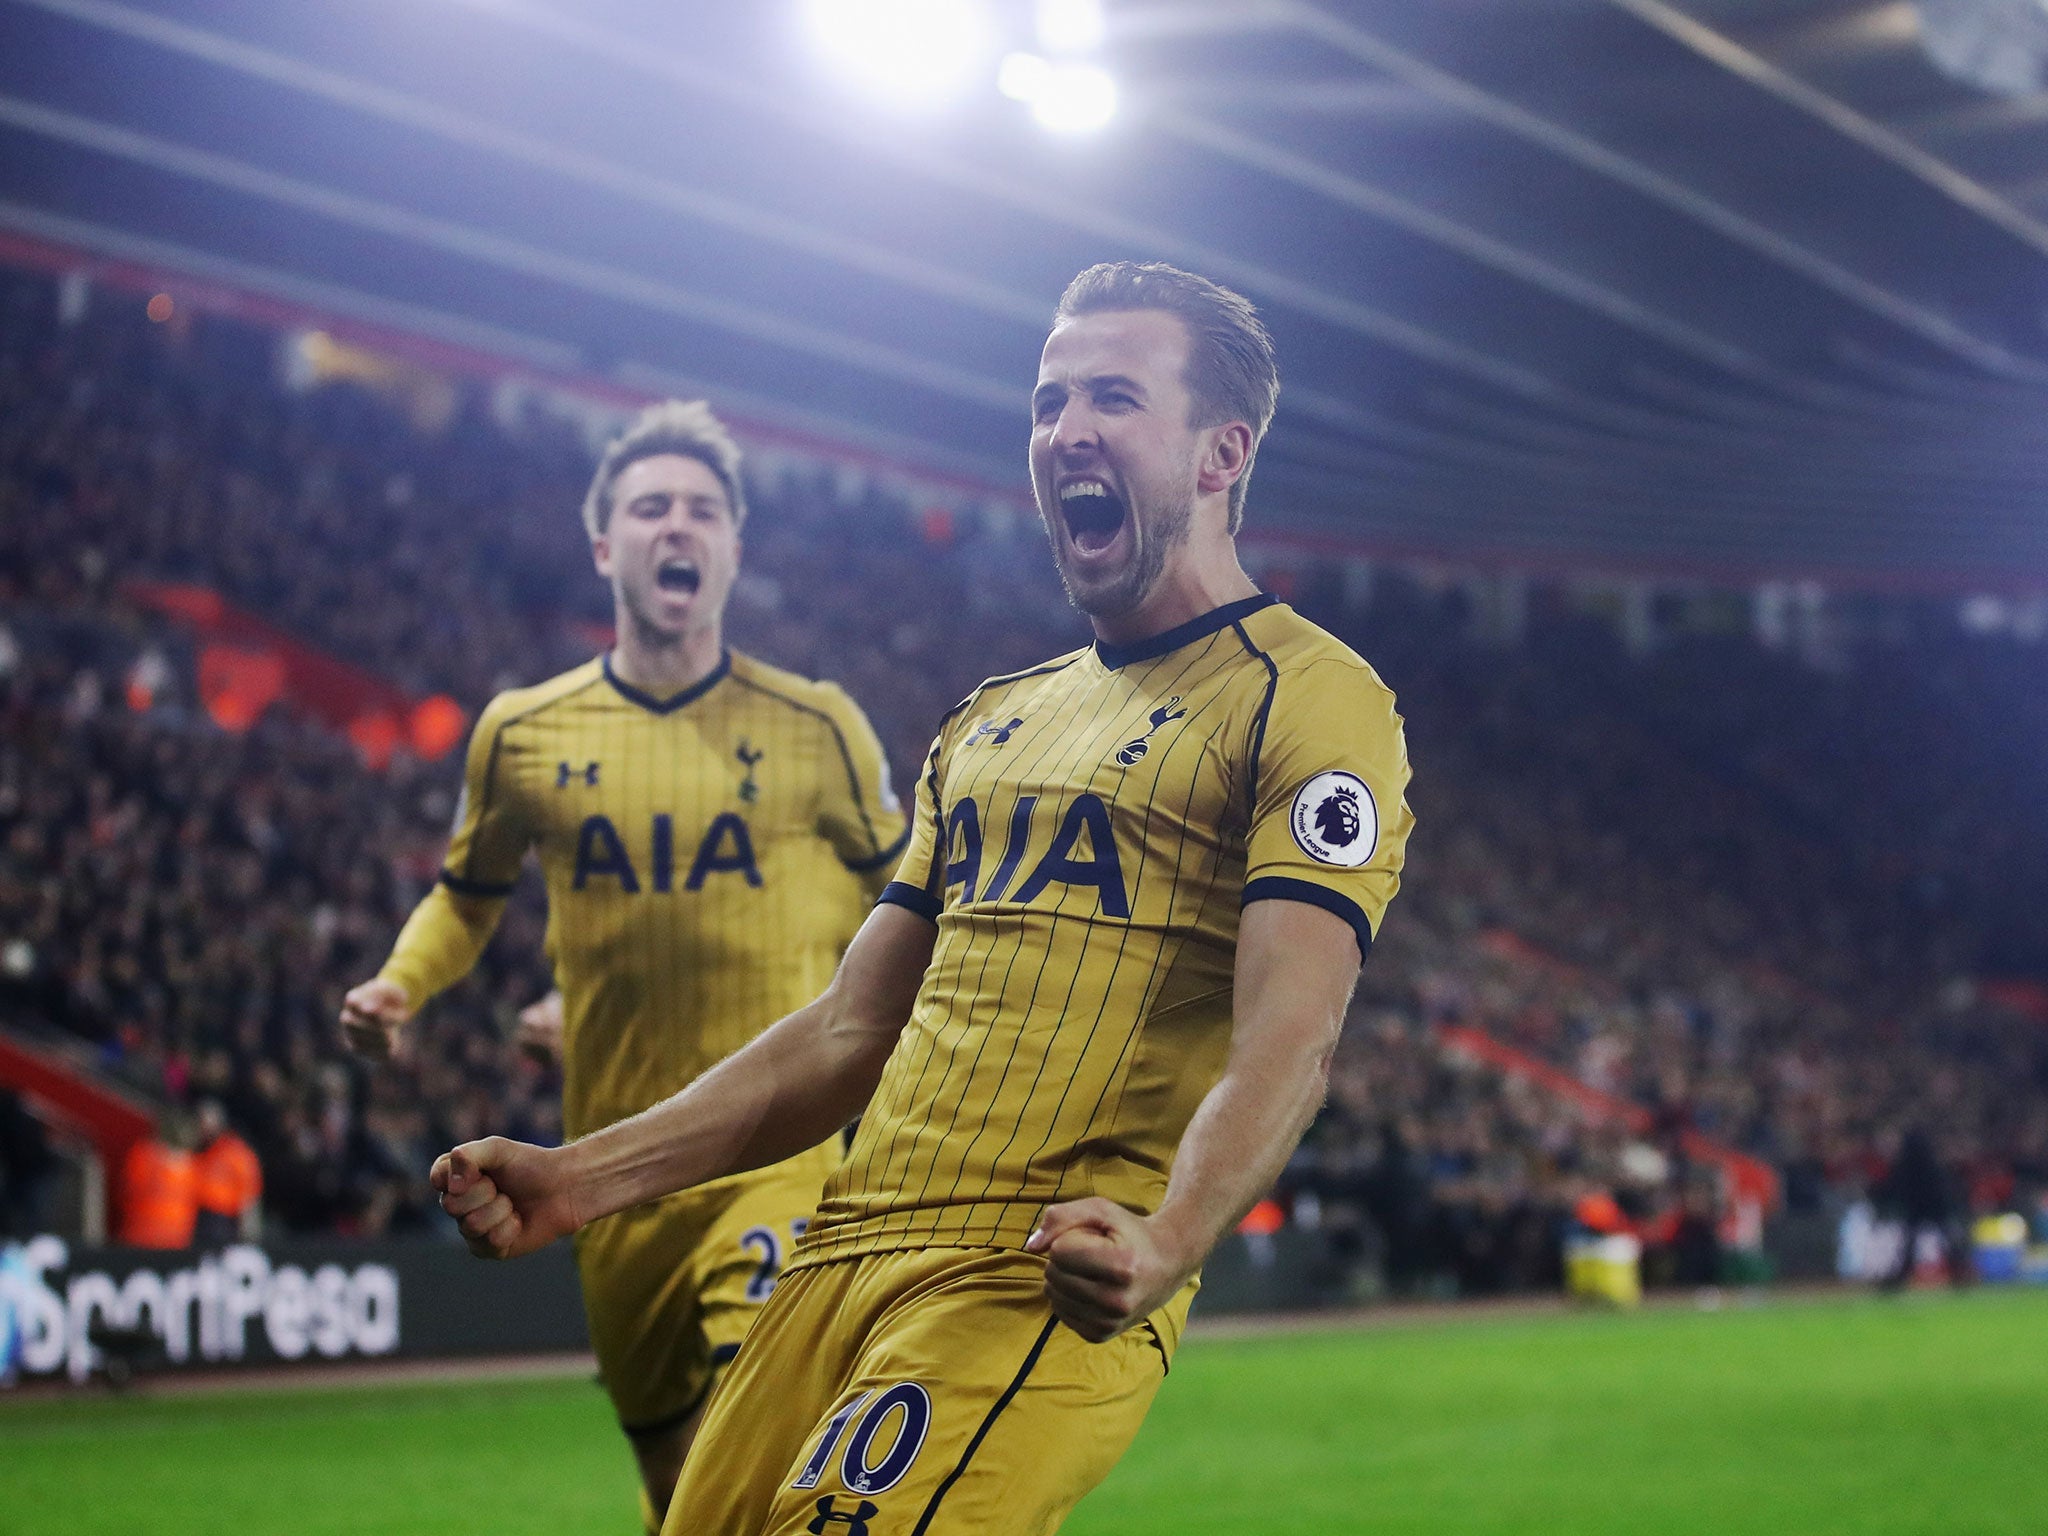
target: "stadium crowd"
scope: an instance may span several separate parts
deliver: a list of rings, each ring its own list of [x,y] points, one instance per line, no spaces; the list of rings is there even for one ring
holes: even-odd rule
[[[1479,1293],[1556,1284],[1562,1234],[1604,1193],[1655,1237],[1670,1279],[1710,1278],[1724,1192],[1690,1132],[1763,1159],[1798,1212],[1878,1189],[1909,1131],[1929,1131],[1962,1210],[2048,1184],[2048,1033],[1975,988],[1986,951],[2038,964],[2001,924],[2014,899],[2041,910],[2043,808],[2012,792],[2048,717],[2016,642],[1972,640],[1903,605],[1907,634],[1854,640],[1825,668],[1758,642],[1741,619],[1634,654],[1564,589],[1542,594],[1515,644],[1479,639],[1458,582],[1380,571],[1368,584],[1299,556],[1273,555],[1267,581],[1370,658],[1401,697],[1416,769],[1411,875],[1366,968],[1326,1109],[1277,1194],[1294,1221],[1326,1232],[1339,1267],[1408,1290]],[[173,1104],[218,1100],[261,1158],[268,1215],[287,1231],[377,1233],[433,1226],[422,1172],[438,1149],[489,1130],[545,1140],[559,1131],[554,1070],[511,1044],[517,1010],[547,988],[538,897],[516,902],[481,969],[423,1019],[397,1067],[371,1071],[344,1055],[331,1024],[341,990],[370,971],[433,874],[459,786],[457,760],[366,768],[343,740],[281,708],[236,736],[198,710],[186,639],[126,595],[128,578],[192,580],[413,692],[445,689],[473,712],[497,689],[542,678],[588,656],[605,605],[576,517],[590,458],[565,421],[468,403],[431,431],[367,389],[281,385],[276,336],[224,321],[154,327],[118,295],[62,317],[53,281],[3,276],[0,299],[0,1017],[88,1041],[108,1071]],[[1022,518],[925,513],[870,479],[758,465],[733,638],[770,661],[840,681],[873,713],[900,776],[920,762],[936,720],[981,677],[1070,648],[1084,638]],[[1650,1113],[1632,1130],[1443,1046],[1441,1025],[1470,1025]]]

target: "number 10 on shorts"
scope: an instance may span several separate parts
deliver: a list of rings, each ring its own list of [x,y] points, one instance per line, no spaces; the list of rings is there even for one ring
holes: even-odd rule
[[[932,1413],[930,1397],[922,1386],[908,1381],[883,1390],[870,1389],[849,1402],[827,1424],[819,1443],[791,1488],[804,1491],[816,1487],[833,1458],[849,1424],[859,1417],[840,1459],[840,1478],[850,1492],[865,1495],[880,1493],[896,1485],[909,1472],[929,1432]],[[875,1460],[879,1442],[886,1447]]]

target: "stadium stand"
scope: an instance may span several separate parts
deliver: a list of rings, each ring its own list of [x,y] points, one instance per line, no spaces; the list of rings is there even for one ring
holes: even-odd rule
[[[1959,633],[1952,605],[1869,599],[1820,655],[1771,645],[1739,596],[1678,593],[1646,655],[1570,583],[1536,591],[1520,638],[1492,635],[1455,573],[1373,569],[1369,586],[1328,561],[1274,551],[1268,582],[1371,659],[1400,695],[1418,768],[1413,880],[1368,963],[1328,1106],[1278,1194],[1294,1222],[1327,1234],[1333,1286],[1479,1295],[1559,1283],[1564,1235],[1606,1194],[1659,1250],[1653,1274],[1710,1279],[1718,1246],[1750,1241],[1693,1132],[1767,1163],[1793,1216],[1821,1217],[1878,1184],[1904,1136],[1920,1127],[1975,1206],[2048,1183],[2048,1032],[1986,978],[2039,965],[2012,893],[2040,909],[2044,810],[2013,794],[2025,747],[2048,729],[2035,641]],[[371,968],[433,872],[457,789],[457,764],[398,753],[377,772],[338,734],[283,708],[236,734],[206,716],[191,637],[133,593],[134,580],[190,582],[414,695],[445,691],[473,713],[494,690],[547,675],[591,652],[603,606],[575,518],[588,458],[572,425],[537,413],[507,421],[478,393],[425,427],[399,402],[351,384],[288,388],[277,335],[225,320],[156,326],[118,297],[65,321],[49,278],[0,276],[0,1003],[8,1020],[88,1042],[104,1071],[172,1105],[217,1098],[262,1160],[267,1214],[286,1232],[374,1234],[429,1226],[424,1169],[435,1150],[489,1130],[544,1140],[558,1131],[554,1076],[509,1045],[516,1010],[546,988],[538,900],[516,904],[481,970],[436,1006],[396,1069],[371,1072],[345,1058],[330,1025],[341,988]],[[872,711],[900,775],[921,760],[934,721],[980,677],[1079,643],[1083,634],[1017,518],[929,515],[856,475],[771,463],[759,477],[735,638],[772,661],[840,680]],[[1602,1119],[1517,1073],[1446,1047],[1442,1026],[1461,1025],[1647,1111],[1647,1126]]]

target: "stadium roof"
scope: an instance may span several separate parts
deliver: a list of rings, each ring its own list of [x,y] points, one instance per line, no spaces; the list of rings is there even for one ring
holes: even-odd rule
[[[1936,68],[1922,14],[2006,0],[1109,0],[1105,60],[1123,84],[1122,115],[1095,136],[1052,137],[994,91],[924,119],[872,110],[818,70],[790,4],[570,0],[0,0],[0,227],[252,286],[632,382],[696,384],[731,405],[797,411],[864,442],[1014,490],[1020,481],[1027,390],[1052,302],[1073,271],[1101,258],[1166,258],[1240,287],[1263,307],[1280,342],[1286,389],[1253,498],[1257,517],[1368,548],[1721,573],[1800,572],[1896,583],[2048,584],[2048,92],[1991,95]],[[995,7],[1023,42],[1029,6]]]

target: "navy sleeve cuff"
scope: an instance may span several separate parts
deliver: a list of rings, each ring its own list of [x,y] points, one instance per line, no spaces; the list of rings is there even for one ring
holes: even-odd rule
[[[458,895],[480,898],[501,898],[510,896],[516,888],[514,884],[500,884],[476,881],[459,876],[444,868],[439,875],[439,882]]]
[[[1370,948],[1373,937],[1371,926],[1362,908],[1348,896],[1324,886],[1288,877],[1268,876],[1251,880],[1243,889],[1241,906],[1247,906],[1256,901],[1273,899],[1294,901],[1318,907],[1339,917],[1351,926],[1357,941],[1361,966]]]
[[[915,886],[902,881],[891,881],[877,899],[877,904],[891,904],[901,906],[934,923],[938,921],[942,907],[941,901]]]

